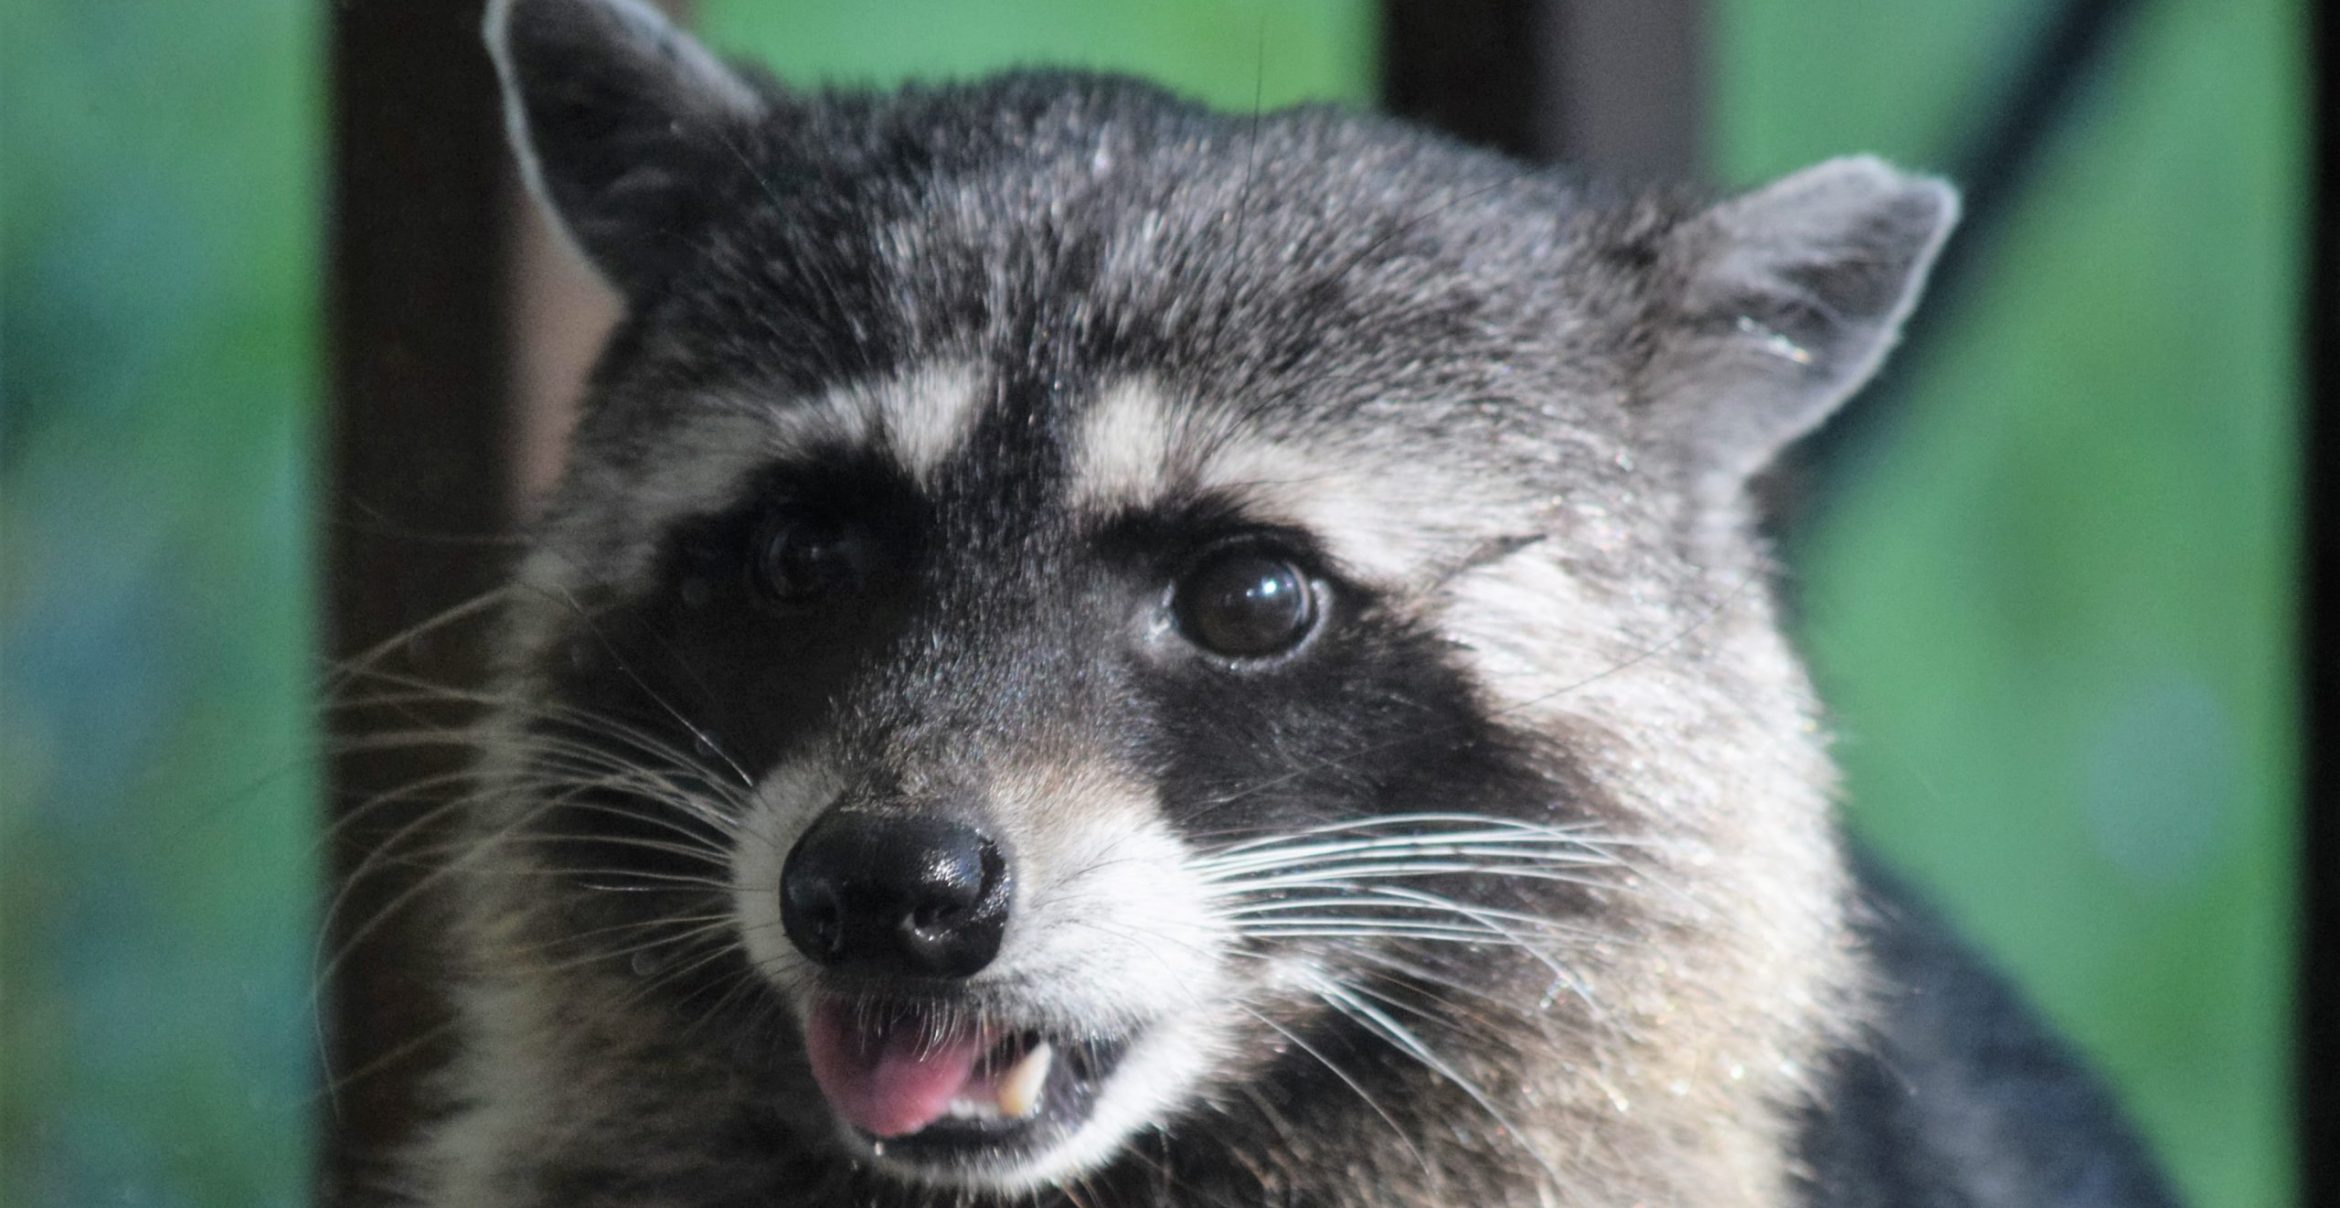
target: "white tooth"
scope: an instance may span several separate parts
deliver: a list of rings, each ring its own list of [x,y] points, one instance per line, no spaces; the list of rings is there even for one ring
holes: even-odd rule
[[[964,1098],[953,1098],[946,1106],[946,1117],[959,1120],[969,1120],[986,1121],[1000,1119],[1000,1114],[996,1106],[990,1103]]]
[[[1053,1049],[1050,1043],[1043,1041],[1030,1050],[998,1083],[998,1107],[1003,1114],[1012,1118],[1028,1118],[1039,1109],[1042,1093],[1053,1062]]]

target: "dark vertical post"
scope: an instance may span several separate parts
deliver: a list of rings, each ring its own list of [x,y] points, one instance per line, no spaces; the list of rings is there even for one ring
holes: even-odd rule
[[[1537,36],[1539,4],[1510,0],[1383,0],[1381,28],[1382,103],[1390,113],[1439,128],[1465,141],[1532,159],[1547,153],[1538,120],[1545,83]]]
[[[505,218],[501,142],[492,74],[479,42],[480,0],[351,0],[330,6],[331,171],[328,249],[331,410],[326,428],[325,639],[337,666],[387,642],[392,651],[368,665],[386,675],[459,688],[478,683],[479,649],[439,631],[403,643],[394,639],[493,585],[500,553],[494,544],[473,539],[510,528],[510,433],[501,280]],[[329,709],[329,826],[328,897],[348,886],[323,947],[338,954],[323,1002],[328,1039],[321,1203],[351,1202],[413,1127],[444,1013],[426,934],[428,895],[393,909],[418,876],[411,864],[366,860],[398,830],[447,798],[445,793],[398,798],[351,820],[360,805],[463,765],[454,749],[354,750],[368,734],[460,720],[460,710],[410,702],[374,706],[364,700],[398,688],[388,680],[342,675]],[[426,847],[409,834],[401,849]]]
[[[1695,180],[1708,168],[1703,141],[1708,78],[1704,0],[1576,0],[1548,5],[1540,52],[1549,66],[1541,119],[1555,158],[1582,163],[1627,179]]]
[[[1704,0],[1383,0],[1382,46],[1385,107],[1397,114],[1447,130],[1462,139],[1532,159],[1570,162],[1626,178],[1695,179],[1704,171],[1703,127],[1706,90]]]
[[[2340,1204],[2340,1057],[2340,549],[2340,14],[2331,3],[2305,5],[2310,26],[2309,157],[2308,251],[2303,294],[2302,352],[2304,357],[2301,639],[2302,645],[2302,847],[2297,1024],[2299,1035],[2296,1065],[2302,1204]]]

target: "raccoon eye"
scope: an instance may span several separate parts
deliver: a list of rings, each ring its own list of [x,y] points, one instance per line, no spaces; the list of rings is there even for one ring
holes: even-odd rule
[[[768,598],[783,604],[803,604],[837,592],[859,589],[864,576],[866,552],[856,533],[834,520],[798,516],[785,518],[767,526],[759,539],[751,572],[757,587]]]
[[[1177,626],[1188,640],[1211,652],[1230,658],[1262,658],[1292,649],[1308,634],[1316,619],[1315,599],[1307,577],[1293,562],[1258,549],[1238,547],[1209,555],[1185,574],[1175,586],[1172,607]]]

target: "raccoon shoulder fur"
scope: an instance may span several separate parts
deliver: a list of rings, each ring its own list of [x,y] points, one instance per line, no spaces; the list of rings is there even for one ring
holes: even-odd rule
[[[1831,817],[1834,778],[1807,678],[1778,631],[1747,480],[1863,382],[1884,354],[1957,210],[1949,187],[1866,158],[1831,161],[1732,200],[1609,192],[1375,118],[1313,107],[1230,121],[1130,79],[1042,72],[889,94],[800,94],[717,60],[636,0],[499,0],[488,29],[529,183],[627,305],[594,379],[567,473],[518,573],[469,841],[461,872],[462,1045],[451,1110],[413,1162],[421,1202],[470,1208],[882,1205],[2153,1205],[2167,1198],[2100,1095],[1987,980],[1898,909],[1869,909]]]

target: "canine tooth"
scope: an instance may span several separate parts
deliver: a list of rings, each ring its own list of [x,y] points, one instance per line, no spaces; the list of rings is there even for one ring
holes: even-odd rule
[[[1053,1048],[1049,1042],[1043,1041],[1030,1050],[1000,1081],[998,1091],[998,1106],[1003,1115],[1018,1119],[1028,1118],[1038,1110],[1042,1093],[1053,1062]]]

